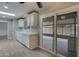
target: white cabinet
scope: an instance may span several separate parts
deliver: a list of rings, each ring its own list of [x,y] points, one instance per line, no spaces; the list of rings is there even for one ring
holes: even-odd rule
[[[38,46],[38,35],[30,35],[29,40],[29,46],[27,46],[31,49],[37,48]]]
[[[38,26],[38,21],[39,23],[38,18],[38,14],[36,13],[31,13],[33,14],[29,14],[27,18],[27,26],[35,27]]]
[[[34,49],[38,47],[38,35],[36,34],[26,34],[18,32],[16,32],[16,38],[18,41],[26,46],[31,49]]]
[[[18,27],[24,27],[24,19],[19,19],[18,22]]]

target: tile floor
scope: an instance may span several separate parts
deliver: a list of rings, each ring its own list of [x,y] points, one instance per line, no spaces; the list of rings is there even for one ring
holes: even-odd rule
[[[0,40],[0,57],[53,57],[55,56],[45,51],[40,49],[32,50],[29,49],[25,47],[15,40],[1,39]]]

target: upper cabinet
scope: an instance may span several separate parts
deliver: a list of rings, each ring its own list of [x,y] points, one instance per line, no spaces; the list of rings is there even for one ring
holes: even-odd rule
[[[18,22],[18,27],[24,27],[24,19],[19,19]]]
[[[30,25],[31,21],[30,23],[31,19],[31,15],[28,15],[27,18],[27,27],[30,26]]]
[[[38,25],[38,21],[39,23],[38,18],[38,13],[34,13],[36,12],[29,14],[27,18],[27,27],[37,27]]]

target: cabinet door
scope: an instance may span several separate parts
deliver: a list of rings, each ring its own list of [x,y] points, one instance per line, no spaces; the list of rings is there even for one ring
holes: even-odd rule
[[[24,20],[22,19],[21,18],[18,22],[18,26],[20,27],[24,27]]]
[[[28,15],[27,20],[27,26],[30,26],[31,16],[32,15]]]
[[[22,42],[22,34],[18,33],[17,38],[18,41],[21,42]]]
[[[29,48],[32,49],[39,47],[38,46],[38,35],[30,35],[29,38]]]
[[[24,44],[25,44],[25,35],[24,34],[20,34],[22,35],[21,38],[21,43]]]
[[[24,43],[29,49],[29,36],[25,36],[25,41],[24,39],[25,43]]]
[[[32,26],[36,27],[38,24],[38,15],[36,13],[32,13],[31,16],[31,26]]]

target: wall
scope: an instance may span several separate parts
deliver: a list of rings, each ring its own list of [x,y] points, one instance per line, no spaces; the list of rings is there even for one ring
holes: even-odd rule
[[[16,30],[18,29],[18,20],[14,19],[12,23],[12,34],[14,41],[16,38],[15,39],[16,34]]]
[[[55,18],[54,17],[55,22],[54,20],[55,25],[54,25],[56,28],[56,15],[67,13],[77,11],[78,12],[78,16],[77,20],[79,26],[79,9],[79,5],[75,5],[75,6],[70,7],[56,11],[52,12],[54,11],[50,12],[49,11],[46,13],[40,14],[40,46],[38,47],[43,48],[42,45],[42,40],[43,42],[42,37],[42,18],[44,18],[50,16],[54,16]],[[77,50],[77,54],[78,52],[77,56],[79,56],[79,30],[78,32],[78,34],[76,43],[77,45],[76,44]],[[56,33],[56,29],[54,29],[55,34]],[[55,46],[57,44],[55,43],[54,43]],[[79,29],[79,27],[78,25],[78,29]],[[56,42],[56,40],[54,41]],[[54,50],[56,50],[55,48]]]

